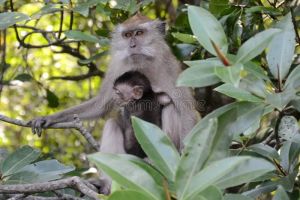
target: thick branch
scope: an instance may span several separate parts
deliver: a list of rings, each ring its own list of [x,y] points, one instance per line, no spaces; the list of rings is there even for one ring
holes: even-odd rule
[[[73,128],[77,130],[84,136],[87,141],[95,150],[99,151],[100,148],[98,143],[90,133],[85,129],[77,116],[75,116],[73,122],[60,123],[54,124],[44,129],[69,129]],[[3,121],[12,124],[24,127],[30,127],[31,129],[31,125],[24,121],[16,119],[12,119],[3,115],[0,115],[0,121]]]
[[[93,190],[86,185],[79,177],[72,177],[68,178],[54,181],[40,183],[28,184],[5,185],[0,185],[0,193],[9,194],[19,194],[17,193],[31,194],[43,192],[52,191],[67,188],[71,188],[75,189],[79,191],[83,194],[86,195],[91,198],[97,200],[99,200],[98,195],[98,193]]]

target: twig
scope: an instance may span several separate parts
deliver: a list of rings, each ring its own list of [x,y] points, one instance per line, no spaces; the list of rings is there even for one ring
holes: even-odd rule
[[[84,80],[91,77],[96,76],[104,77],[102,76],[104,76],[104,72],[97,70],[95,71],[91,71],[90,73],[90,71],[86,74],[84,74],[76,76],[54,76],[49,78],[50,80],[54,80],[58,79],[62,80],[77,81]]]
[[[84,136],[87,141],[95,150],[99,151],[100,148],[99,145],[92,135],[83,127],[82,123],[79,123],[78,120],[80,121],[79,118],[77,120],[76,116],[73,122],[69,122],[61,123],[54,124],[44,129],[71,129],[73,128],[79,131],[80,132],[82,136]],[[12,124],[24,127],[32,127],[26,122],[21,120],[15,119],[10,118],[0,114],[0,121],[3,121]]]
[[[67,178],[59,180],[47,182],[38,183],[30,184],[26,184],[6,185],[0,185],[0,193],[8,194],[19,193],[30,194],[44,192],[57,190],[67,188],[72,188],[77,190],[83,194],[95,200],[99,200],[98,195],[98,193],[93,190],[86,185],[79,177],[69,177],[71,178]]]

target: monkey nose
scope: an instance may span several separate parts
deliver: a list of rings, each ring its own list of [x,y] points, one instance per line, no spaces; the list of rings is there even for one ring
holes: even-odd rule
[[[136,46],[136,44],[134,43],[132,44],[130,44],[131,49],[132,48],[135,48]]]

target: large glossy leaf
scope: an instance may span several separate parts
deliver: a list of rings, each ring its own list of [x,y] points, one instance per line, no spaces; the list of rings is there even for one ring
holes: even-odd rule
[[[236,87],[238,86],[241,78],[240,74],[243,69],[243,65],[239,64],[234,65],[236,66],[223,67],[215,68],[215,73],[223,82],[232,84]]]
[[[268,93],[266,96],[266,102],[268,103],[279,110],[283,110],[288,104],[292,100],[296,98],[295,90],[291,89],[285,89],[287,90],[283,90],[283,92],[277,93]]]
[[[121,191],[117,191],[110,195],[108,199],[106,200],[155,200],[155,199],[144,195],[141,193],[137,191],[131,190],[123,190]]]
[[[72,171],[76,168],[72,166],[66,166],[53,159],[54,160],[46,160],[37,162],[26,166],[21,169],[20,168],[20,172],[25,171],[34,172],[38,174],[39,175],[38,179],[35,180],[35,182],[42,182],[54,180],[62,177],[62,175]]]
[[[221,190],[218,188],[214,186],[209,186],[208,188],[201,192],[194,198],[191,200],[199,200],[203,199],[206,200],[223,200],[223,196]]]
[[[266,88],[267,86],[264,80],[260,78],[259,78],[252,74],[248,74],[246,77],[242,77],[244,78],[240,81],[239,88],[243,89],[255,95],[256,96],[263,98],[265,98],[267,94]]]
[[[88,156],[89,160],[93,163],[100,169],[102,170],[118,183],[124,187],[137,191],[150,198],[157,200],[164,199],[165,195],[162,186],[162,181],[160,185],[152,175],[158,173],[152,168],[153,173],[151,173],[149,166],[141,160],[135,157],[128,155],[120,155],[104,153],[96,153]],[[144,166],[148,168],[148,170],[144,170]]]
[[[289,141],[284,141],[280,150],[280,156],[281,160],[280,164],[282,167],[286,172],[290,172],[294,170],[294,169],[297,165],[299,157],[300,149],[300,144]]]
[[[236,194],[227,194],[224,196],[224,200],[254,200],[253,198],[245,196],[246,195]]]
[[[203,87],[215,84],[220,82],[221,81],[219,77],[215,75],[215,68],[223,68],[222,64],[217,60],[201,60],[197,61],[186,61],[185,63],[191,67],[187,69],[180,74],[178,79],[177,80],[177,85],[180,86],[201,87]]]
[[[21,171],[23,172],[18,172],[13,174],[6,179],[4,179],[4,184],[21,184],[34,183],[36,179],[37,179],[39,175],[37,173],[30,171]]]
[[[40,155],[40,151],[39,151],[36,149],[34,149],[29,146],[25,146],[17,150],[6,158],[3,162],[1,170],[2,176],[5,176],[3,177],[10,175],[19,171],[20,169],[36,160]]]
[[[259,55],[269,44],[269,43],[275,34],[279,33],[281,31],[278,29],[270,29],[266,30],[257,34],[251,38],[246,41],[239,49],[237,55],[237,59],[236,63],[244,63],[249,61]]]
[[[236,87],[234,87],[234,85],[226,83],[214,89],[214,90],[224,94],[230,97],[232,97],[236,99],[241,101],[256,102],[260,102],[264,101],[262,99],[255,96],[251,94],[251,93]]]
[[[161,172],[163,174],[170,179],[174,181],[175,174],[180,157],[178,152],[176,148],[172,142],[166,134],[162,132],[160,128],[148,122],[142,120],[132,116],[132,124],[137,139],[145,152],[150,159],[154,164]]]
[[[215,17],[209,12],[203,8],[198,7],[194,6],[189,6],[188,8],[188,12],[189,22],[192,30],[197,39],[202,46],[213,55],[217,56],[217,55],[211,42],[212,41],[218,46],[223,54],[226,54],[227,52],[228,47],[227,40],[225,33],[221,25]]]
[[[179,199],[184,196],[188,189],[192,179],[195,175],[201,169],[211,152],[213,147],[213,143],[217,133],[217,119],[210,119],[207,124],[205,120],[204,123],[206,124],[202,124],[201,128],[198,133],[193,135],[189,143],[184,148],[178,169],[176,173],[176,182],[175,180],[177,194]]]
[[[172,36],[179,40],[179,41],[190,44],[193,44],[197,42],[197,38],[196,40],[195,36],[191,35],[178,32],[174,33],[172,33]]]
[[[297,65],[289,75],[285,83],[285,89],[292,89],[299,90],[300,86],[300,65]]]
[[[231,123],[234,123],[231,128],[231,131],[235,133],[242,133],[255,123],[260,116],[264,114],[265,109],[264,106],[259,104],[260,103],[242,102],[235,102],[230,104],[229,104],[217,109],[206,116],[198,122],[187,136],[185,137],[184,142],[185,146],[186,146],[190,143],[192,139],[194,134],[198,134],[198,132],[202,129],[203,125],[204,125],[208,124],[209,119],[215,118],[221,116],[228,111],[236,109],[236,117],[237,121],[234,122],[235,117],[232,116]],[[226,118],[226,115],[224,115],[224,118]],[[227,115],[229,114],[228,112]]]
[[[275,27],[280,29],[283,31],[274,36],[269,46],[269,50],[267,53],[267,60],[269,65],[270,71],[275,78],[279,78],[279,81],[281,81],[285,78],[288,73],[292,63],[293,59],[296,42],[295,39],[295,32],[292,20],[291,13],[288,13]]]
[[[30,18],[30,17],[22,13],[14,12],[3,12],[5,13],[0,13],[0,30],[3,30],[10,26],[22,21],[29,20]]]
[[[277,189],[274,197],[273,200],[290,200],[289,196],[287,194],[283,188],[282,186],[278,186],[278,189]]]
[[[260,143],[256,144],[255,144],[248,147],[251,150],[261,155],[270,159],[270,160],[277,159],[275,160],[280,160],[280,158],[278,152],[273,148],[267,145]]]
[[[79,31],[72,30],[70,31],[66,31],[65,34],[68,38],[74,39],[80,41],[84,41],[96,43],[99,43],[100,41],[96,36],[90,35],[90,34]]]
[[[194,177],[190,186],[189,191],[186,196],[181,199],[187,200],[193,198],[194,195],[207,188],[211,185],[217,184],[218,187],[225,188],[230,187],[250,182],[254,179],[270,171],[275,170],[275,167],[270,163],[265,160],[261,159],[244,156],[240,156],[238,157],[231,157],[220,160],[210,164],[210,165],[205,168]]]

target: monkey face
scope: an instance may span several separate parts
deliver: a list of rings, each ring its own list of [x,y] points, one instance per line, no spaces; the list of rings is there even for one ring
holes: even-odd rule
[[[119,84],[114,86],[114,90],[115,92],[114,97],[116,104],[122,107],[123,107],[130,104],[135,102],[137,100],[141,99],[143,95],[143,87],[141,86],[131,86],[127,84]]]
[[[163,39],[164,35],[165,23],[158,20],[142,20],[138,17],[133,17],[132,20],[122,24],[117,27],[113,35],[112,42],[112,50],[118,58],[127,59],[134,59],[138,57],[141,58],[150,58],[154,57],[161,46],[161,44],[165,40]]]

